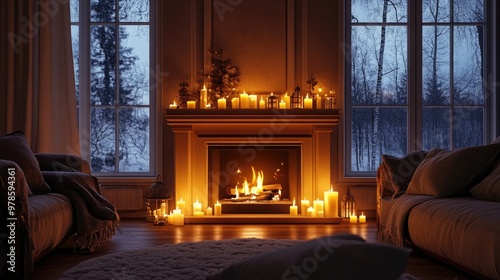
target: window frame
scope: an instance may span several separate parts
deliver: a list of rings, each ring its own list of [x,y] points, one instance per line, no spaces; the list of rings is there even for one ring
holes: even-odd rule
[[[344,87],[345,91],[344,102],[345,113],[344,120],[343,153],[344,177],[353,179],[372,178],[376,176],[376,170],[370,171],[352,171],[352,108],[356,107],[379,108],[396,108],[403,107],[407,109],[407,152],[422,149],[423,125],[423,105],[422,66],[423,57],[422,52],[422,27],[431,25],[422,22],[422,0],[408,1],[407,12],[407,50],[408,64],[407,105],[352,105],[351,80],[352,73],[351,64],[351,54],[350,49],[345,53],[344,78]],[[495,57],[494,42],[496,33],[492,20],[495,6],[494,1],[484,0],[484,14],[485,54],[483,62],[485,75],[489,77],[495,73],[495,66],[490,58]],[[482,106],[484,111],[483,118],[483,144],[489,143],[495,132],[494,126],[498,126],[495,120],[498,108],[498,101],[495,96],[496,88],[488,89],[483,80],[484,102]],[[352,31],[351,12],[351,0],[344,0],[344,40],[347,46],[351,46]],[[444,24],[453,27],[468,25],[460,22],[448,22]],[[381,26],[382,22],[367,23],[362,22],[359,26]],[[446,107],[451,107],[450,115],[455,107],[462,107],[451,103]],[[453,48],[450,48],[450,59],[453,58]],[[450,73],[450,83],[453,83],[453,73]],[[395,23],[389,23],[385,26],[402,25]],[[450,146],[453,132],[450,128]],[[454,1],[450,0],[450,6]],[[450,35],[452,42],[453,35]]]
[[[119,171],[119,157],[115,154],[115,161],[116,163],[114,172],[94,172],[92,173],[104,182],[110,181],[115,182],[119,181],[128,182],[141,181],[145,180],[149,182],[157,177],[157,169],[160,167],[158,154],[161,150],[159,147],[161,131],[157,125],[161,123],[157,116],[161,109],[159,94],[158,85],[154,71],[156,63],[157,40],[156,35],[156,0],[149,0],[149,22],[121,22],[117,20],[114,22],[91,22],[91,16],[90,1],[86,0],[79,0],[79,23],[71,22],[72,26],[78,26],[79,30],[79,96],[78,105],[80,140],[83,158],[91,164],[91,139],[91,109],[96,107],[91,105],[90,96],[90,70],[91,42],[91,27],[97,25],[115,26],[117,29],[121,26],[149,26],[149,104],[122,105],[117,102],[113,105],[102,106],[102,108],[113,108],[116,114],[115,127],[115,142],[116,152],[119,152],[118,140],[119,130],[119,125],[118,110],[125,108],[149,108],[149,172],[127,172]],[[119,0],[116,0],[117,12],[117,16],[119,12],[118,7]],[[119,49],[119,43],[115,46]]]

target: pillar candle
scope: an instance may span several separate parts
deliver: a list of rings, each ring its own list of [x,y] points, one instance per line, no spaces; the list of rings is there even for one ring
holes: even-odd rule
[[[206,215],[210,216],[213,215],[213,211],[211,207],[208,207],[206,211]]]
[[[167,216],[167,220],[168,224],[173,224],[173,212],[172,212]]]
[[[194,211],[193,216],[203,216],[206,214],[204,212],[198,211],[196,212],[195,213]]]
[[[297,216],[298,212],[298,208],[296,204],[295,206],[295,199],[294,197],[293,204],[294,205],[290,206],[290,215],[293,216]]]
[[[225,98],[222,98],[218,99],[218,109],[226,109],[226,100]]]
[[[187,109],[195,109],[196,107],[196,101],[187,101]]]
[[[247,93],[246,92],[242,92],[244,93],[240,94],[240,108],[243,109],[248,109],[249,107],[249,97]]]
[[[253,94],[249,95],[250,104],[249,108],[253,109],[257,109],[257,95]]]
[[[261,96],[261,100],[259,102],[259,107],[260,109],[264,109],[266,108],[266,104],[262,97]]]
[[[216,216],[220,216],[221,214],[221,205],[217,199],[217,203],[214,204],[214,215]]]
[[[235,97],[231,100],[232,109],[239,109],[240,105],[239,98]]]
[[[324,202],[321,200],[318,199],[313,201],[314,214],[319,217],[319,211],[324,212]]]
[[[279,109],[286,109],[287,107],[285,106],[287,106],[284,100],[281,100],[280,104],[279,102]]]
[[[285,107],[287,109],[291,108],[290,107],[290,95],[289,97],[287,92],[284,97]]]
[[[311,207],[308,207],[307,210],[307,216],[310,217],[314,217],[314,209],[311,205]]]
[[[202,91],[201,89],[200,94],[200,109],[206,109],[207,107],[207,90],[204,84]]]
[[[173,225],[176,226],[183,226],[184,224],[184,214],[176,213],[178,214],[174,213],[173,216]]]
[[[330,190],[324,192],[324,205],[325,217],[338,217],[338,193],[337,191],[333,191],[333,187],[331,186]]]
[[[357,223],[357,216],[355,215],[351,215],[350,218],[350,223]]]
[[[185,206],[186,202],[181,198],[178,202],[177,200],[176,206],[176,210],[179,210],[181,214],[182,213],[185,213]]]
[[[305,199],[304,199],[302,200],[301,201],[301,213],[304,217],[305,216],[308,214],[307,211],[310,205],[310,204],[309,200]]]
[[[313,108],[312,103],[312,99],[308,97],[308,95],[306,95],[306,97],[304,99],[304,109],[311,109]]]
[[[201,202],[198,202],[198,199],[195,200],[197,201],[193,203],[193,213],[198,212],[202,212],[202,209],[201,211],[202,207]]]
[[[366,217],[363,212],[359,217],[359,223],[366,223]]]

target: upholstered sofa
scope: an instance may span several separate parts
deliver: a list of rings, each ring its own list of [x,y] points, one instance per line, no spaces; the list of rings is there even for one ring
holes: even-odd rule
[[[483,279],[500,279],[500,137],[491,144],[477,147],[462,148],[450,151],[439,149],[428,151],[416,151],[401,158],[388,155],[382,156],[382,162],[377,171],[378,219],[379,230],[377,237],[379,241],[418,249],[459,268],[475,277]]]
[[[66,154],[33,154],[22,132],[19,131],[0,137],[0,166],[1,208],[0,212],[2,221],[6,221],[8,226],[0,229],[2,248],[1,257],[7,256],[7,260],[2,262],[0,275],[8,277],[25,278],[33,268],[33,263],[56,248],[71,236],[75,237],[75,250],[92,250],[106,241],[114,234],[119,219],[113,206],[99,194],[99,185],[97,179],[90,174],[89,164],[80,157]],[[89,208],[95,208],[100,210],[96,211]]]

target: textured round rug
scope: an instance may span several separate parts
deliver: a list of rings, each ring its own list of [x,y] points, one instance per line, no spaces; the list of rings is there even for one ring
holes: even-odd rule
[[[299,240],[243,238],[212,241],[190,242],[175,244],[168,244],[156,247],[111,254],[95,258],[82,262],[64,273],[61,279],[118,279],[122,280],[133,279],[202,279],[231,264],[257,254],[287,247],[303,242]],[[402,279],[417,279],[408,275],[403,275]]]

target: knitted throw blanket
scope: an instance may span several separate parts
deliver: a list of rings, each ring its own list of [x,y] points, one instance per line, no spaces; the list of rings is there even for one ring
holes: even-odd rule
[[[385,243],[392,244],[398,246],[404,246],[404,233],[406,221],[410,211],[413,207],[421,203],[436,198],[432,196],[420,195],[410,195],[404,194],[399,197],[395,199],[394,203],[391,208],[387,219],[381,220],[380,223],[380,228],[377,234],[377,241]]]
[[[97,192],[98,186],[97,178],[89,174],[78,172],[46,171],[42,171],[44,179],[51,188],[53,192],[60,193],[68,197],[71,201],[73,206],[77,236],[75,243],[75,249],[88,250],[93,251],[98,247],[106,243],[115,233],[116,228],[119,226],[120,220],[115,208],[109,201]]]

